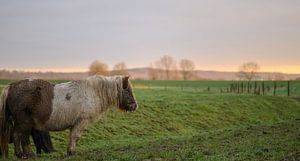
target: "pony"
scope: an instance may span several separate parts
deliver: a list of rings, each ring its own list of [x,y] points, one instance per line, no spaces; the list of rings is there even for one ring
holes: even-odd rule
[[[8,136],[10,131],[13,131],[14,154],[19,158],[27,158],[33,156],[31,149],[29,140],[30,130],[35,129],[46,131],[60,131],[70,129],[69,140],[67,151],[68,156],[76,154],[76,144],[79,140],[82,132],[86,129],[89,124],[98,120],[108,109],[117,108],[123,111],[132,112],[138,108],[137,102],[134,96],[131,84],[129,80],[129,76],[107,76],[94,75],[85,79],[58,84],[54,85],[44,80],[38,79],[28,79],[19,81],[11,84],[3,90],[0,99],[0,144],[2,152],[6,157],[8,152]]]
[[[53,146],[49,132],[45,131],[35,130],[37,129],[32,129],[31,134],[33,140],[35,145],[37,154],[41,154],[43,150],[46,153],[50,153],[55,151],[54,147]],[[1,147],[0,150],[0,159],[2,156]],[[12,143],[12,136],[9,137],[11,137],[9,143]]]

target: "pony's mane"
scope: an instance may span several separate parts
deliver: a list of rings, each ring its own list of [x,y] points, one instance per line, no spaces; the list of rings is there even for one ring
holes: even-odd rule
[[[99,102],[102,109],[102,111],[104,107],[105,109],[107,105],[113,105],[118,106],[119,104],[119,100],[123,97],[122,94],[123,85],[122,80],[122,76],[111,76],[107,77],[107,76],[94,75],[87,78],[85,80],[88,86],[92,87],[95,93],[97,98],[100,98],[101,102]]]

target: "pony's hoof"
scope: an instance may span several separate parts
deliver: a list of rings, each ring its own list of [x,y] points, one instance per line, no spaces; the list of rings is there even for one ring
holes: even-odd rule
[[[72,156],[76,154],[76,152],[74,151],[68,151],[67,154],[68,156]]]
[[[23,155],[22,154],[22,159],[27,159],[31,158],[32,159],[36,158],[36,155],[33,153],[28,153]]]
[[[33,159],[37,157],[35,153],[31,152],[27,154],[28,158],[33,158]]]
[[[15,156],[20,159],[24,157],[23,156],[22,153],[15,153]]]
[[[22,155],[22,159],[28,159],[28,156],[24,155],[23,157]]]

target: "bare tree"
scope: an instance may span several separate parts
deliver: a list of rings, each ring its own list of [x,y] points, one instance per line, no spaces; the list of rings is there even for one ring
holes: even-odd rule
[[[180,68],[180,71],[182,75],[184,80],[186,80],[190,78],[191,77],[195,67],[195,65],[193,61],[186,59],[182,59],[179,64]]]
[[[128,69],[125,63],[123,62],[119,62],[121,63],[116,64],[113,68],[112,74],[115,75],[128,75]]]
[[[244,79],[250,81],[257,77],[257,74],[260,68],[258,64],[254,62],[248,62],[243,64],[239,67],[239,71],[237,75],[239,78]]]
[[[105,64],[98,61],[94,61],[94,63],[93,61],[89,68],[89,75],[93,75],[97,74],[104,75],[108,75],[108,66]]]
[[[176,61],[170,56],[166,55],[162,57],[161,57],[159,61],[157,63],[156,61],[156,66],[163,71],[166,79],[169,80],[171,79],[171,72],[174,71],[172,72],[176,71]]]

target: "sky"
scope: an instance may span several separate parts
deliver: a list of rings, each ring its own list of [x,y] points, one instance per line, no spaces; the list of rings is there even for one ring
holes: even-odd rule
[[[169,55],[176,58],[177,62],[184,58],[193,60],[197,69],[201,70],[238,71],[238,66],[246,62],[253,61],[258,63],[263,71],[269,71],[291,73],[300,73],[300,0],[294,0],[166,0],[53,0],[49,1],[41,0],[28,0],[24,1],[10,0],[0,0],[0,69],[18,69],[34,71],[86,71],[93,60],[98,60],[107,64],[111,67],[118,62],[125,62],[129,68],[146,67],[164,55]]]

